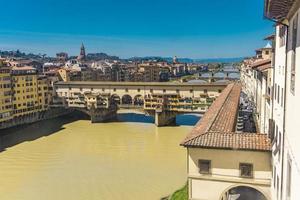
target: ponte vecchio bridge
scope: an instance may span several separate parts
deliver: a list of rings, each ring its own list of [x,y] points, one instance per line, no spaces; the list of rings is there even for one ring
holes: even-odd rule
[[[55,84],[56,95],[64,107],[76,109],[90,115],[92,122],[102,122],[116,117],[118,109],[124,108],[135,109],[139,109],[152,116],[155,118],[155,124],[158,126],[165,126],[174,122],[177,114],[183,113],[205,113],[208,108],[227,85],[227,83],[183,83],[161,82],[144,83],[134,82],[59,82]]]

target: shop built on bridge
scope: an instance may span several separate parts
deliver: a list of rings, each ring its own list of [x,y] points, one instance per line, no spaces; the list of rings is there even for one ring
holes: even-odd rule
[[[118,109],[136,109],[154,117],[156,126],[166,126],[174,123],[177,114],[196,113],[205,113],[208,108],[227,85],[227,83],[183,83],[161,82],[144,83],[132,82],[59,82],[55,84],[56,95],[55,106],[61,106],[67,108],[75,109],[83,112],[89,115],[93,123],[106,121],[116,117]]]

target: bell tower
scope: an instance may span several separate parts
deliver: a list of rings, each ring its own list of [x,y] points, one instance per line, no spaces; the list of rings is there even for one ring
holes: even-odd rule
[[[84,44],[82,43],[80,50],[80,54],[77,59],[80,60],[85,60],[86,58],[86,54]]]

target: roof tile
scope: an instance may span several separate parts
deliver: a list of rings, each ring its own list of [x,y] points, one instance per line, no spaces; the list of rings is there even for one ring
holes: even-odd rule
[[[187,136],[181,144],[186,147],[214,148],[231,149],[251,150],[262,151],[271,151],[271,143],[269,138],[265,134],[255,133],[239,133],[235,132],[236,122],[239,106],[239,101],[241,89],[241,85],[238,83],[232,83],[227,86],[220,95],[214,102],[202,118],[196,125],[192,131]]]

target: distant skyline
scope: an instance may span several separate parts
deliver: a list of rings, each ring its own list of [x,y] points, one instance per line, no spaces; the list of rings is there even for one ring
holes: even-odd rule
[[[209,58],[219,58],[240,57],[253,55],[255,49],[264,46],[267,42],[262,39],[273,32],[272,25],[268,20],[263,19],[263,0],[171,0],[74,0],[70,1],[64,0],[44,0],[40,1],[32,0],[11,0],[2,3],[2,9],[0,13],[0,50],[15,50],[19,49],[28,53],[44,53],[53,57],[57,52],[66,52],[70,55],[78,55],[81,43],[85,45],[87,53],[103,52],[123,58],[139,56],[155,56],[170,57],[174,56],[198,59]]]

